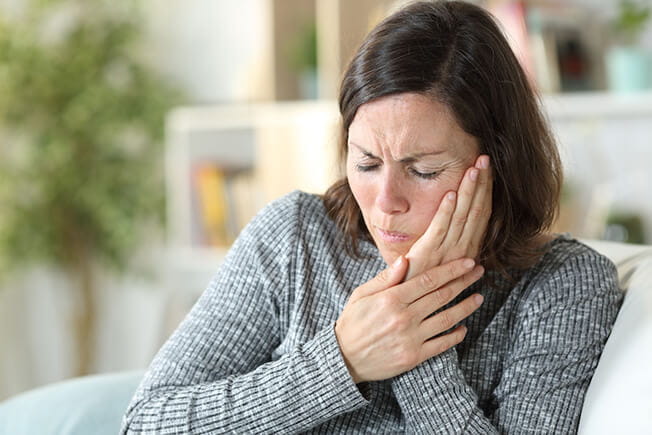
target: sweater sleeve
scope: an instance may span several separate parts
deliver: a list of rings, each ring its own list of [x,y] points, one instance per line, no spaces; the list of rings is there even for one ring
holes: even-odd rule
[[[311,339],[276,359],[271,356],[283,338],[280,317],[289,309],[284,302],[292,286],[291,265],[297,218],[294,205],[286,200],[264,210],[245,229],[230,251],[215,277],[189,314],[155,357],[128,408],[123,421],[122,433],[240,433],[244,431],[257,433],[294,432],[305,430],[343,413],[349,412],[367,404],[352,380],[341,356],[332,324],[320,331]]]
[[[497,433],[491,422],[484,415],[481,409],[477,405],[477,396],[471,387],[467,385],[462,372],[457,363],[457,354],[453,348],[421,364],[414,369],[399,376],[394,379],[392,386],[405,420],[406,433],[440,434],[473,433],[487,435]]]
[[[501,377],[493,392],[495,409],[486,415],[477,407],[478,397],[465,381],[464,376],[458,365],[455,349],[447,351],[393,380],[393,389],[406,419],[408,433],[470,433],[474,434],[513,433],[571,434],[576,433],[585,394],[618,312],[622,297],[617,285],[617,275],[614,265],[605,257],[589,254],[568,259],[540,282],[533,285],[516,312],[511,326],[509,351],[505,358]]]

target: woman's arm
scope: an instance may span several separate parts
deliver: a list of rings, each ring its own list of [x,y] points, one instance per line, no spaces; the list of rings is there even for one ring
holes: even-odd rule
[[[576,433],[585,393],[617,314],[621,298],[617,285],[615,267],[605,258],[592,254],[573,258],[531,289],[518,312],[510,334],[509,353],[505,358],[502,375],[493,393],[497,407],[488,417],[478,408],[476,395],[466,382],[457,362],[457,353],[452,349],[426,362],[415,369],[394,379],[393,390],[405,416],[408,432],[421,433],[439,432],[446,433],[558,433]]]
[[[492,423],[477,405],[477,396],[473,390],[466,382],[457,362],[457,353],[454,347],[445,352],[425,362],[414,369],[393,379],[392,388],[399,404],[405,420],[406,433],[423,434],[438,433],[491,435],[499,433]]]
[[[216,380],[202,367],[191,367],[158,361],[152,368],[129,408],[122,433],[162,433],[166,430],[172,433],[284,433],[304,431],[339,415],[368,404],[351,380],[345,365],[341,363],[341,359],[332,330],[325,329],[307,343],[276,361],[264,364],[246,374],[234,375]]]
[[[284,336],[282,319],[287,317],[289,294],[294,279],[290,271],[294,252],[296,222],[300,222],[297,201],[285,201],[261,213],[244,231],[232,248],[216,276],[191,312],[156,356],[129,407],[123,425],[123,433],[156,433],[167,432],[215,433],[251,431],[260,432],[292,432],[305,430],[338,415],[364,406],[367,402],[352,381],[340,354],[332,324],[320,331],[310,340],[274,361],[271,355]]]

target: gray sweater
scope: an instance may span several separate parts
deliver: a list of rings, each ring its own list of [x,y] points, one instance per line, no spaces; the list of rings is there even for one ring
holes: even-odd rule
[[[486,302],[464,322],[469,330],[464,342],[393,379],[355,385],[346,368],[334,332],[334,324],[352,291],[386,267],[374,244],[361,241],[362,260],[346,254],[344,237],[328,217],[319,197],[295,191],[266,207],[243,231],[198,302],[153,360],[127,411],[123,423],[123,433],[290,433],[307,431],[318,433],[536,433],[559,434],[576,432],[584,396],[621,303],[614,264],[578,241],[559,236],[537,265],[519,276],[516,285],[494,275],[498,288],[489,287],[484,278],[461,293],[458,300],[478,291]]]

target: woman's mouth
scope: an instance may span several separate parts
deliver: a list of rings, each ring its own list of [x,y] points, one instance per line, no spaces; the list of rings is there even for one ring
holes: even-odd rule
[[[410,235],[405,233],[394,231],[385,230],[380,228],[376,227],[377,233],[383,241],[391,243],[400,243],[408,241],[411,237]]]

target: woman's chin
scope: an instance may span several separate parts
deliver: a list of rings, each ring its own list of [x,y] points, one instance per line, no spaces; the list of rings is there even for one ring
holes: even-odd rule
[[[393,244],[389,246],[382,244],[377,244],[381,255],[383,259],[387,265],[391,265],[401,255],[405,256],[409,251],[411,244],[404,243],[406,244]]]

